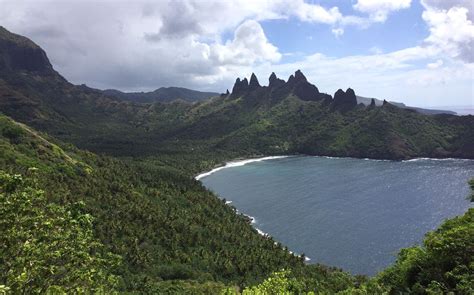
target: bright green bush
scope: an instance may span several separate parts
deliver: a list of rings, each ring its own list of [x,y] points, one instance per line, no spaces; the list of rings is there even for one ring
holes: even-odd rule
[[[110,272],[119,261],[119,257],[103,251],[103,245],[93,238],[92,227],[92,216],[83,213],[83,204],[77,203],[70,206],[63,206],[51,203],[46,200],[43,191],[39,189],[35,181],[25,179],[19,175],[11,175],[0,171],[0,239],[0,293],[26,294],[53,293],[83,293],[104,292],[113,293],[118,279]]]

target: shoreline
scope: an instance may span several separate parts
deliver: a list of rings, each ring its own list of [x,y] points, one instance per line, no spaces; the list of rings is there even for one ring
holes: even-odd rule
[[[218,171],[228,168],[243,166],[250,163],[258,162],[275,159],[279,159],[286,158],[294,156],[295,155],[282,155],[280,156],[269,156],[257,158],[239,159],[233,160],[225,163],[216,167],[211,170],[199,174],[194,177],[195,180],[199,180],[212,174]]]
[[[382,161],[405,162],[412,162],[424,160],[443,161],[455,160],[470,161],[474,161],[474,159],[462,158],[452,158],[454,157],[442,158],[418,157],[407,159],[383,159],[371,158],[345,157],[333,156],[317,155],[295,154],[290,155],[268,156],[253,158],[237,158],[223,163],[216,166],[212,169],[205,172],[201,172],[194,177],[195,180],[199,180],[223,169],[236,167],[243,166],[250,163],[258,162],[275,159],[280,159],[292,157],[315,157],[331,159],[354,159],[370,161]]]

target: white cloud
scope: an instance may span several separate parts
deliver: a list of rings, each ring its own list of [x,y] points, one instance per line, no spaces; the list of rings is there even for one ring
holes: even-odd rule
[[[102,1],[97,2],[66,0],[0,0],[0,17],[2,24],[14,32],[28,36],[44,48],[56,69],[74,83],[82,83],[101,88],[118,88],[126,90],[143,90],[170,85],[204,88],[216,87],[207,83],[218,83],[261,63],[276,63],[282,58],[277,48],[268,41],[258,22],[262,20],[296,18],[304,22],[327,24],[337,37],[344,32],[344,26],[353,25],[361,26],[366,24],[361,18],[342,15],[337,7],[324,7],[320,5],[307,3],[303,0],[224,0],[169,0],[155,1],[141,0],[132,2]],[[222,40],[222,36],[234,33],[233,41]]]
[[[333,27],[332,32],[336,37],[339,37],[343,35],[344,31],[344,29],[342,28],[334,28]]]
[[[438,48],[451,57],[456,57],[464,60],[467,62],[474,62],[474,25],[472,20],[468,19],[468,15],[469,11],[467,7],[455,6],[451,7],[448,9],[441,9],[434,7],[425,4],[426,10],[423,12],[422,17],[428,25],[430,33],[429,37],[425,39],[427,43]]]
[[[369,14],[371,19],[376,22],[383,22],[386,20],[389,13],[403,9],[409,8],[411,4],[411,0],[357,0],[357,3],[353,7],[357,10]]]
[[[211,57],[220,65],[228,64],[241,65],[251,65],[257,62],[265,62],[263,61],[277,62],[281,59],[281,55],[276,47],[270,43],[268,41],[261,26],[258,22],[251,20],[247,20],[236,29],[233,40],[225,43],[227,44],[219,44],[219,43],[211,45]]]
[[[427,68],[432,69],[436,69],[442,66],[443,64],[443,60],[439,59],[432,63],[428,63],[427,66]]]

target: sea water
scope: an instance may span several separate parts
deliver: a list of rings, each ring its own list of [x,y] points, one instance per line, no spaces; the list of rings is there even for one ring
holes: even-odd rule
[[[470,192],[467,181],[474,176],[474,161],[455,159],[418,159],[406,161],[386,161],[362,159],[299,156],[297,157],[271,158],[263,160],[234,162],[212,172],[198,176],[205,186],[227,200],[228,205],[237,207],[238,211],[253,217],[253,224],[259,231],[270,235],[296,253],[303,253],[310,259],[309,263],[321,263],[342,268],[355,274],[373,275],[393,262],[399,249],[419,244],[427,232],[436,228],[446,219],[462,214],[471,206],[467,198]]]

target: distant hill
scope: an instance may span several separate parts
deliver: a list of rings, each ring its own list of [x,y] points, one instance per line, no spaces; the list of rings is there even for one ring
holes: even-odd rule
[[[414,110],[420,113],[429,115],[442,114],[447,114],[456,115],[457,113],[453,111],[445,110],[429,109],[414,107],[408,106],[403,103],[396,102],[390,101],[391,104],[401,108]],[[374,99],[376,107],[377,106],[382,106],[383,102],[384,101],[376,98],[371,98],[359,96],[357,96],[357,99],[358,103],[361,103],[365,105],[365,106],[369,106],[371,104],[371,100]]]
[[[474,116],[456,116],[444,114],[429,116],[384,101],[381,106],[358,103],[354,89],[340,90],[332,95],[321,92],[298,70],[285,81],[272,74],[269,78],[268,86],[261,86],[256,76],[236,80],[231,92],[191,104],[175,98],[193,99],[198,92],[176,88],[163,88],[151,93],[149,98],[145,99],[146,94],[133,94],[137,99],[118,99],[109,92],[71,84],[54,71],[44,51],[27,38],[10,33],[3,29],[0,35],[0,96],[0,111],[16,120],[57,138],[93,152],[125,157],[142,156],[165,157],[173,162],[179,157],[189,157],[193,162],[184,164],[182,168],[189,172],[198,172],[222,160],[237,157],[278,154],[302,154],[393,159],[406,159],[416,157],[451,157],[474,158]],[[169,93],[155,101],[151,94],[157,95],[164,92]],[[136,102],[140,96],[145,101],[160,102],[153,104]],[[198,97],[207,97],[216,93],[202,94]]]
[[[135,102],[145,103],[162,102],[169,102],[180,99],[189,102],[195,102],[219,95],[219,93],[211,92],[204,92],[178,87],[162,87],[150,92],[122,92],[118,90],[110,89],[102,91],[105,95],[124,100]]]

